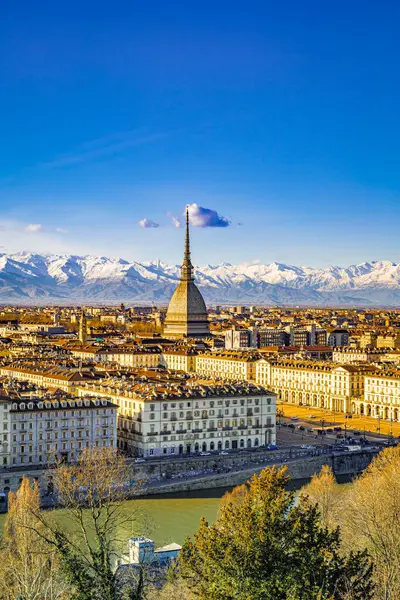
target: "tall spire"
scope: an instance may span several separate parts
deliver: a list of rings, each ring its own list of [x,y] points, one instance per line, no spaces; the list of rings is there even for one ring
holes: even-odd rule
[[[190,248],[189,225],[189,210],[187,206],[186,211],[186,232],[185,239],[184,258],[183,263],[181,269],[181,280],[187,281],[191,281],[194,279],[192,274],[193,269],[190,256]]]

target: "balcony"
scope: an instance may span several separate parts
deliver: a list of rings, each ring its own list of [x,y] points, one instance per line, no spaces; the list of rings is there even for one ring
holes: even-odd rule
[[[161,433],[163,435],[170,435],[171,433],[171,431],[169,430],[162,430]]]
[[[172,421],[177,421],[177,417],[175,417],[171,416],[170,419]]]
[[[265,424],[264,427],[267,428],[273,428],[275,425],[271,423],[272,424]]]
[[[224,431],[231,431],[233,428],[234,427],[226,426],[221,429]]]
[[[192,433],[201,433],[202,431],[202,429],[198,428],[194,428],[193,430],[192,428]]]
[[[239,424],[238,429],[242,430],[247,429],[247,426],[245,425],[240,425]]]
[[[158,434],[158,432],[148,432],[147,435],[150,436],[157,436]]]
[[[178,430],[174,433],[180,434],[184,434],[188,431],[185,429],[180,429]]]
[[[217,428],[215,427],[209,427],[211,428],[207,428],[208,433],[209,432],[213,432],[217,431]]]

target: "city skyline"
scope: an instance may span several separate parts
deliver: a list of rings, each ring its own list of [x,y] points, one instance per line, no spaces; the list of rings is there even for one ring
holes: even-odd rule
[[[145,9],[121,1],[111,14],[88,3],[83,9],[73,2],[67,7],[37,7],[24,2],[2,9],[0,45],[2,159],[0,165],[0,244],[6,252],[26,251],[119,256],[141,262],[158,258],[177,265],[180,261],[182,233],[177,226],[187,204],[199,206],[192,233],[196,264],[242,263],[255,261],[324,267],[331,264],[343,266],[375,260],[400,261],[396,223],[400,215],[397,157],[399,77],[396,68],[400,50],[395,27],[400,8],[393,2],[366,9],[361,2],[320,6],[306,1],[300,10],[293,1],[279,7],[257,2],[246,12],[226,3],[183,11],[177,3]]]

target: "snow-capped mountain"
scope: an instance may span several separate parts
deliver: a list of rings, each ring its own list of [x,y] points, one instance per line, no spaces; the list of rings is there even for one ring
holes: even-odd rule
[[[287,305],[343,305],[400,306],[400,264],[387,261],[373,262],[346,267],[331,266],[325,269],[317,269],[304,266],[300,267],[276,263],[268,264],[257,263],[233,265],[229,264],[196,266],[194,270],[196,281],[208,303],[229,303]],[[169,265],[159,260],[141,263],[117,258],[65,255],[42,255],[30,253],[0,254],[0,302],[5,303],[37,303],[51,302],[58,303],[101,302],[116,303],[122,301],[126,303],[148,302],[167,303],[178,280],[180,271],[179,265]]]

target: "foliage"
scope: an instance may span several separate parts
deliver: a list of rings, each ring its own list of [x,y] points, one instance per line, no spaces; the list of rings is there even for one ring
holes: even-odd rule
[[[345,547],[350,548],[366,547],[371,555],[374,565],[374,577],[376,584],[376,600],[398,600],[400,587],[400,447],[393,447],[381,452],[359,478],[352,485],[346,499],[346,507],[341,516],[341,522]]]
[[[9,510],[6,518],[3,545],[0,555],[1,566],[0,573],[1,600],[13,600],[17,598],[25,600],[63,600],[69,597],[60,576],[58,558],[54,549],[46,544],[42,537],[43,527],[37,516],[40,510],[40,494],[37,482],[32,485],[27,477],[23,477],[20,487],[16,494],[9,492]]]
[[[60,527],[56,519],[43,513],[38,513],[43,531],[42,537],[58,554],[64,578],[73,591],[72,600],[135,600],[142,597],[142,574],[140,570],[137,578],[134,571],[121,582],[115,569],[116,561],[125,546],[129,527],[139,515],[131,513],[127,514],[123,507],[123,502],[137,494],[137,485],[132,484],[133,474],[125,459],[112,448],[93,448],[82,451],[77,464],[71,465],[60,464],[52,473],[54,487],[59,503],[67,513],[76,533],[72,536],[69,532]]]
[[[351,552],[345,556],[340,553],[340,541],[339,530],[331,531],[321,523],[318,509],[303,497],[296,506],[294,493],[285,490],[288,480],[285,469],[267,468],[250,480],[247,492],[239,501],[227,503],[221,508],[220,515],[215,524],[210,525],[203,519],[193,541],[186,540],[179,561],[182,577],[196,597],[209,600],[333,600],[346,598],[354,600],[367,600],[372,597],[371,568],[365,552]]]
[[[319,473],[314,475],[310,483],[302,489],[302,496],[307,497],[312,504],[317,504],[322,522],[330,529],[335,529],[340,522],[343,512],[345,504],[346,488],[337,484],[335,478],[331,469],[328,465],[324,465]]]

